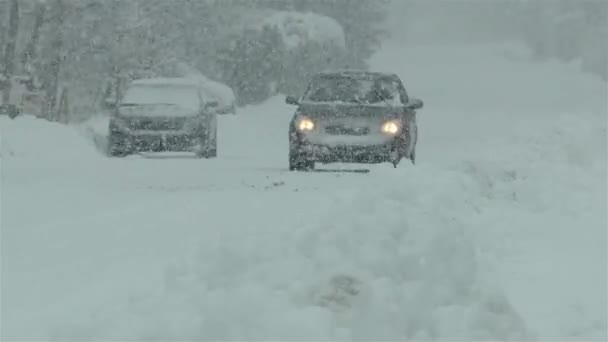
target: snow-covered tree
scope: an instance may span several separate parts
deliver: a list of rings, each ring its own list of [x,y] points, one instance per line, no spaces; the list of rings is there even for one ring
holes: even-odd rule
[[[244,11],[239,19],[243,26],[241,30],[234,31],[232,36],[225,39],[225,46],[220,49],[216,57],[221,71],[220,79],[234,88],[241,104],[257,103],[277,93],[286,93],[297,94],[301,92],[313,74],[322,70],[333,67],[345,67],[349,59],[345,49],[344,29],[333,19],[319,14],[261,9],[249,9]]]
[[[7,33],[6,38],[6,44],[4,48],[3,68],[0,73],[1,74],[0,79],[3,81],[0,88],[2,89],[2,103],[9,103],[11,93],[12,85],[10,81],[15,71],[15,58],[19,27],[19,4],[18,0],[11,0],[9,5]]]
[[[608,2],[600,0],[576,1],[560,0],[552,1],[520,1],[516,4],[519,6],[518,18],[522,28],[522,38],[531,48],[537,57],[541,59],[554,58],[565,61],[581,60],[584,69],[602,77],[608,80]]]
[[[387,17],[388,0],[275,0],[259,0],[263,3],[282,9],[286,8],[301,12],[311,12],[327,16],[336,20],[341,26],[345,35],[345,45],[351,59],[349,62],[354,67],[365,67],[367,59],[380,47],[382,39],[387,36],[383,25]]]
[[[239,104],[258,103],[268,98],[273,93],[272,84],[278,82],[282,77],[282,66],[284,62],[285,47],[278,30],[267,26],[261,30],[247,29],[234,38],[228,45],[218,53],[219,64],[222,70],[221,79],[235,91]]]

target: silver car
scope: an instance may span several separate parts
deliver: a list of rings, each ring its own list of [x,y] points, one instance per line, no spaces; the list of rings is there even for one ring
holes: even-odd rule
[[[115,110],[109,124],[109,155],[114,156],[122,156],[139,152],[181,151],[194,153],[200,158],[212,158],[217,156],[217,122],[215,110],[218,102],[205,102],[200,88],[196,82],[190,79],[174,78],[158,78],[152,79],[137,80],[131,83]]]
[[[371,163],[391,162],[396,168],[402,159],[409,159],[414,164],[417,138],[416,109],[422,108],[423,104],[421,100],[409,97],[399,77],[395,74],[361,71],[338,71],[320,73],[314,76],[303,96],[299,99],[289,96],[285,102],[298,106],[289,125],[289,170],[314,170],[315,162],[326,163],[338,162]]]

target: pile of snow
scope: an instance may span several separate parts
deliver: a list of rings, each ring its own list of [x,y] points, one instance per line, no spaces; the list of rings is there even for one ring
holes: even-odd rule
[[[107,113],[97,113],[89,118],[89,119],[77,125],[76,128],[84,138],[92,142],[99,154],[107,155],[108,149],[109,122],[110,118]]]
[[[556,62],[535,63],[525,58],[525,49],[500,44],[479,46],[420,45],[415,48],[397,43],[373,58],[371,63],[380,69],[400,73],[411,96],[420,97],[425,101],[425,108],[419,111],[419,148],[417,152],[419,163],[431,161],[437,166],[453,168],[471,176],[482,186],[480,212],[486,227],[477,237],[485,250],[492,251],[490,257],[496,260],[496,279],[501,279],[508,298],[532,330],[543,340],[573,339],[606,340],[606,282],[607,276],[606,241],[606,137],[607,84],[581,72],[576,65]],[[406,55],[408,63],[399,63]],[[511,50],[507,60],[504,52]]]
[[[492,267],[475,245],[475,231],[486,228],[475,225],[475,206],[480,188],[472,179],[453,172],[440,172],[428,167],[410,170],[410,180],[388,168],[377,170],[384,183],[367,183],[361,178],[358,188],[344,188],[335,193],[328,193],[322,204],[334,203],[323,209],[308,207],[315,215],[295,214],[292,220],[279,227],[265,220],[244,220],[238,225],[229,224],[233,220],[209,221],[195,255],[184,255],[166,270],[164,286],[146,293],[133,293],[121,304],[112,302],[98,310],[95,316],[74,326],[66,325],[53,332],[56,338],[86,340],[90,339],[237,340],[382,340],[461,339],[522,340],[530,337],[526,325],[497,285],[488,278]],[[289,195],[289,187],[304,180],[294,176],[278,189],[274,200],[281,201]],[[281,204],[266,198],[264,205],[282,211]],[[315,201],[314,193],[302,192],[297,197],[304,198]]]
[[[2,158],[19,158],[36,159],[45,160],[52,159],[59,155],[63,157],[77,159],[90,157],[92,155],[97,154],[93,142],[83,137],[81,133],[73,127],[59,123],[53,122],[30,115],[21,115],[12,120],[5,116],[0,116],[0,133],[2,141],[2,148],[1,152]]]

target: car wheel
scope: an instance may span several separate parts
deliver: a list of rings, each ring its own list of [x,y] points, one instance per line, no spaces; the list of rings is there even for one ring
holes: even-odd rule
[[[205,137],[200,137],[198,145],[195,153],[198,158],[204,158],[208,159],[211,158],[215,158],[217,154],[217,141],[215,140],[208,139]]]
[[[210,156],[214,158],[217,157],[217,130],[218,129],[214,130],[214,135],[210,152]]]
[[[390,161],[393,165],[395,169],[399,164],[402,158],[402,152],[399,151],[401,150],[396,149],[390,152]]]
[[[290,151],[289,158],[289,171],[305,171],[314,170],[315,166],[315,161],[308,158],[304,155],[300,153]]]
[[[207,158],[216,158],[217,156],[217,143],[215,140],[210,147],[207,154]]]
[[[398,157],[400,158],[393,159],[391,162],[395,169],[396,168],[397,168],[400,163],[402,158]]]
[[[114,134],[110,134],[108,141],[108,152],[110,156],[115,157],[123,157],[129,155],[128,142],[127,138],[125,137],[120,138]]]

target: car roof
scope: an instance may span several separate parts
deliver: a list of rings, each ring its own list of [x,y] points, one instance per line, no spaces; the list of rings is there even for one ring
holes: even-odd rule
[[[138,79],[131,82],[132,85],[158,85],[179,86],[185,86],[198,87],[201,83],[191,78],[148,78],[146,79]]]
[[[338,70],[332,70],[319,72],[316,76],[323,77],[342,77],[365,78],[399,78],[395,73],[391,73],[375,71],[364,70],[352,69],[340,69]]]

